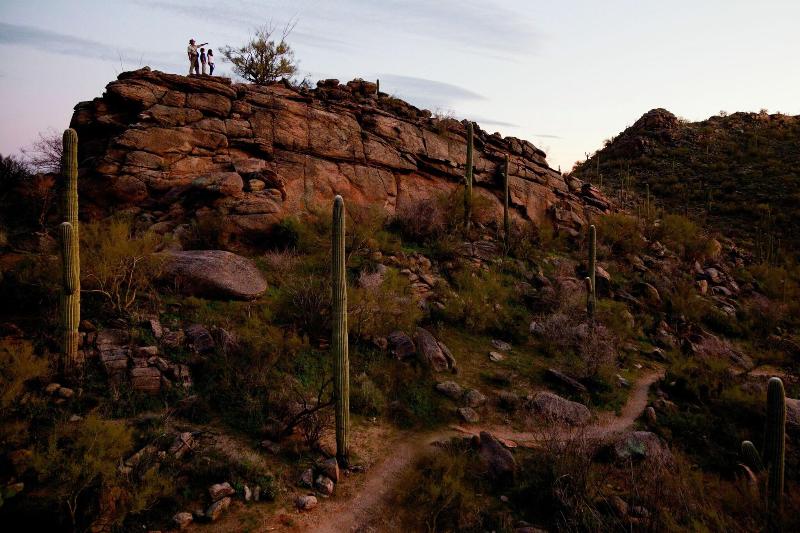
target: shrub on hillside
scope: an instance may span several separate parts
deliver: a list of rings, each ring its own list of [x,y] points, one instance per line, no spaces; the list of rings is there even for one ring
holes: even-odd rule
[[[155,295],[152,291],[154,280],[158,278],[161,267],[161,259],[154,255],[160,244],[160,237],[153,232],[135,233],[128,219],[111,219],[106,221],[83,224],[80,229],[81,245],[81,273],[84,283],[82,290],[102,297],[110,309],[119,314],[126,314],[137,301],[137,297]]]
[[[698,226],[686,217],[675,214],[670,214],[663,217],[656,231],[656,237],[671,249],[676,251],[688,260],[708,258],[715,252],[712,240],[704,236]]]
[[[601,217],[597,220],[598,234],[600,241],[609,245],[618,253],[641,253],[645,245],[645,241],[643,237],[637,220],[635,217],[621,213],[612,213]]]

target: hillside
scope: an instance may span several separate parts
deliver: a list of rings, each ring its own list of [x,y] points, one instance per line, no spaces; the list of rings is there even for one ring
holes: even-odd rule
[[[735,113],[724,116],[715,116],[701,122],[687,122],[662,109],[654,109],[645,114],[631,126],[613,138],[605,147],[575,168],[572,175],[598,184],[598,161],[604,189],[609,196],[618,196],[621,183],[643,195],[647,183],[657,204],[671,211],[684,213],[747,245],[760,257],[774,259],[782,253],[796,253],[800,244],[798,214],[800,199],[800,117],[778,114]]]
[[[473,191],[466,188],[468,122],[435,118],[360,81],[322,81],[314,90],[281,83],[262,86],[232,83],[224,78],[184,77],[144,69],[119,75],[95,101],[79,103],[64,139],[63,169],[60,175],[3,174],[0,208],[0,523],[6,531],[88,531],[99,533],[181,530],[204,532],[275,531],[438,531],[539,533],[543,531],[754,531],[781,522],[789,532],[800,527],[800,343],[800,269],[761,261],[745,250],[736,232],[708,231],[663,203],[644,215],[627,196],[611,202],[591,183],[553,171],[533,144],[474,128]],[[630,146],[649,150],[685,127],[667,113],[656,110],[637,123]],[[509,156],[510,221],[505,230],[503,162]],[[779,471],[785,479],[783,492],[767,486]]]

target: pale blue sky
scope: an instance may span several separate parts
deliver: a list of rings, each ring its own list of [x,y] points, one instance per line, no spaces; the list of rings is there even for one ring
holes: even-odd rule
[[[0,154],[13,153],[33,140],[39,131],[67,127],[74,103],[101,95],[104,86],[120,72],[144,65],[181,74],[186,70],[185,49],[189,37],[209,42],[212,48],[244,42],[253,27],[269,20],[279,24],[293,18],[299,21],[290,39],[304,73],[313,78],[382,78],[382,89],[424,107],[474,119],[485,129],[528,139],[546,151],[551,166],[565,170],[653,107],[664,107],[692,121],[720,112],[768,110],[800,115],[800,2],[793,0],[596,1],[482,0],[237,0],[233,1],[183,0],[0,0]],[[219,72],[229,71],[218,59]]]

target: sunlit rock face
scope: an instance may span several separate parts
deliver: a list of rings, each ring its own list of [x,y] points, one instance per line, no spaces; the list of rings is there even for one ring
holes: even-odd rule
[[[377,96],[375,84],[358,80],[342,85],[336,80],[322,80],[315,89],[294,88],[284,83],[261,86],[231,83],[227,78],[181,76],[143,69],[124,73],[108,85],[102,97],[76,105],[71,125],[79,132],[83,215],[94,218],[121,211],[142,216],[161,233],[174,231],[179,225],[206,217],[220,221],[220,231],[233,241],[266,235],[284,217],[328,204],[335,194],[342,194],[350,206],[373,206],[392,215],[442,193],[454,192],[463,184],[466,158],[466,122],[433,118],[430,112],[386,95]],[[569,185],[561,174],[548,166],[543,152],[527,141],[485,132],[475,127],[475,193],[488,199],[488,209],[502,219],[502,168],[505,156],[509,155],[509,185],[513,218],[540,224],[547,220],[566,232],[575,233],[586,222],[587,210],[604,211],[609,205],[597,190],[572,179]]]

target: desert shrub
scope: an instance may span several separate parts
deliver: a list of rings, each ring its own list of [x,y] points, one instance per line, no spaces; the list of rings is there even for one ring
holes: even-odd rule
[[[409,282],[394,269],[388,269],[383,273],[370,273],[362,271],[356,286],[348,291],[348,316],[351,334],[366,339],[384,337],[395,330],[411,331],[422,317],[422,311],[412,295]]]
[[[295,275],[302,259],[300,255],[292,249],[286,248],[266,252],[257,260],[259,265],[265,272],[270,286],[285,284]]]
[[[330,330],[330,317],[331,281],[329,276],[324,277],[319,275],[310,274],[297,276],[287,281],[282,288],[279,298],[276,313],[277,319],[294,324],[303,332],[309,335],[319,336]]]
[[[598,299],[596,303],[596,318],[598,322],[602,324],[621,341],[632,337],[636,334],[635,327],[635,322],[631,321],[632,315],[624,303],[606,299]]]
[[[601,217],[597,220],[598,232],[598,237],[600,241],[609,245],[618,253],[639,253],[643,250],[645,243],[636,218],[622,213],[612,213]]]
[[[480,469],[474,453],[463,441],[452,440],[435,453],[422,459],[402,482],[399,490],[404,506],[414,510],[413,520],[417,522],[417,529],[431,531],[486,531],[494,529],[489,511],[489,500],[482,493],[485,488]]]
[[[158,277],[161,267],[161,259],[154,255],[160,242],[158,234],[148,232],[138,235],[134,233],[130,221],[125,219],[112,219],[107,221],[90,223],[81,225],[81,273],[85,283],[81,290],[102,296],[113,311],[119,314],[126,314],[136,302],[137,297],[152,293],[153,282]]]
[[[8,412],[24,389],[27,381],[47,375],[48,363],[47,359],[34,354],[32,346],[27,342],[7,340],[0,340],[0,418],[4,419]]]
[[[698,226],[686,217],[675,214],[669,214],[663,218],[656,232],[656,236],[671,249],[676,250],[687,259],[699,259],[710,256],[713,251],[711,240],[705,237]]]
[[[104,484],[114,484],[119,474],[117,465],[132,448],[132,432],[123,422],[102,419],[95,415],[91,415],[77,422],[58,422],[43,447],[35,452],[33,460],[34,468],[40,480],[48,485],[47,495],[65,509],[73,528],[77,528],[87,501],[90,491],[95,490]]]
[[[227,238],[224,231],[224,221],[221,214],[209,212],[198,216],[190,224],[187,232],[181,238],[181,244],[187,249],[205,250],[212,249],[225,249],[227,242]]]
[[[392,227],[396,230],[406,239],[416,242],[423,243],[429,239],[435,239],[444,234],[447,230],[450,218],[441,202],[435,198],[426,198],[410,202],[408,205],[401,206],[392,222]]]
[[[520,294],[514,290],[513,281],[507,276],[493,270],[488,271],[465,269],[454,273],[452,281],[454,290],[447,293],[444,299],[445,309],[441,312],[444,319],[452,324],[466,327],[476,332],[492,333],[515,339],[527,335],[525,328],[525,311],[520,300]]]
[[[380,374],[376,373],[370,374],[376,385],[386,392],[386,400],[388,404],[388,416],[392,422],[402,428],[421,427],[433,427],[440,423],[443,418],[447,416],[441,394],[435,391],[435,381],[426,369],[412,366],[393,360]]]
[[[366,373],[362,373],[355,376],[351,385],[351,391],[350,406],[354,413],[360,414],[366,416],[380,416],[383,412],[386,406],[386,399],[382,390],[368,377]]]
[[[300,222],[298,218],[294,217],[288,217],[281,220],[272,230],[270,243],[274,249],[281,250],[292,249],[296,248],[300,240]]]

